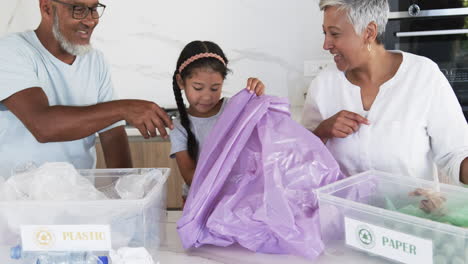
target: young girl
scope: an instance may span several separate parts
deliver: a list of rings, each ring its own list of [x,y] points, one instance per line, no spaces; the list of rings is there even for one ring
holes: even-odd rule
[[[193,41],[185,46],[181,53],[177,62],[177,66],[173,78],[173,89],[180,116],[179,120],[175,120],[173,129],[170,134],[171,146],[171,158],[175,157],[181,174],[185,182],[182,195],[184,202],[188,194],[188,190],[193,178],[200,149],[204,142],[206,137],[215,123],[218,117],[222,112],[229,98],[221,98],[221,94],[223,82],[227,74],[230,70],[227,67],[228,61],[220,47],[215,43],[207,41]],[[247,88],[250,92],[254,92],[258,95],[263,95],[265,87],[261,81],[255,78],[249,78],[247,82]],[[185,108],[184,101],[182,97],[181,90],[185,90],[185,95],[189,105],[188,109]]]

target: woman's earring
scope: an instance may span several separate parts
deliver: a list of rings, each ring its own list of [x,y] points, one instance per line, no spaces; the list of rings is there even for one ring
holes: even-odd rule
[[[370,42],[367,47],[368,51],[371,52],[372,48]]]

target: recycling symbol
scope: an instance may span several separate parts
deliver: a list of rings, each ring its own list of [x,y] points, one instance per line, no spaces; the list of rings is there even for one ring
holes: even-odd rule
[[[372,231],[369,227],[362,225],[357,228],[357,237],[359,242],[363,247],[368,248],[373,248],[375,245],[375,241],[374,237],[375,237]]]

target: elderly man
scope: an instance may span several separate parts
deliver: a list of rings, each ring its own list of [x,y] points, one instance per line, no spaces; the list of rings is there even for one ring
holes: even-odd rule
[[[156,103],[140,100],[115,100],[109,67],[104,60],[102,54],[91,47],[90,38],[106,7],[97,0],[40,0],[41,22],[36,30],[8,35],[0,40],[0,176],[7,177],[17,168],[32,161],[38,165],[50,161],[64,161],[72,163],[76,168],[93,168],[95,163],[95,133],[98,132],[105,156],[107,167],[132,167],[128,143],[123,120],[137,127],[144,137],[156,136],[157,130],[162,136],[167,137],[165,127],[172,127],[172,123],[164,111]]]

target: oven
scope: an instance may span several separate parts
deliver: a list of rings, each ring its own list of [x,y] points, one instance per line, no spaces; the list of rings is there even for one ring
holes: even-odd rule
[[[465,116],[468,121],[468,0],[389,0],[390,8],[390,15],[385,34],[385,47],[390,50],[396,49],[428,57],[437,63],[439,67],[451,84],[462,107]]]

